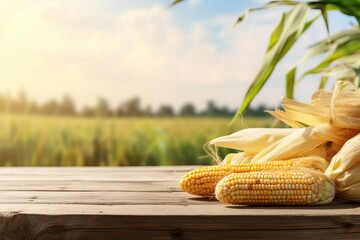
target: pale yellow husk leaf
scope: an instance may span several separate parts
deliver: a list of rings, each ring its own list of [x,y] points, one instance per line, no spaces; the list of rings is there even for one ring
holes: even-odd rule
[[[336,85],[333,92],[330,108],[331,122],[334,126],[345,128],[360,129],[360,115],[359,111],[360,107],[360,89],[357,89],[354,85],[349,82],[339,81]]]
[[[354,201],[360,201],[360,193],[359,189],[360,185],[360,134],[359,134],[347,141],[337,154],[333,157],[328,168],[326,169],[325,174],[332,178],[335,182],[336,186],[336,190],[339,198]]]
[[[346,142],[337,154],[333,157],[329,166],[327,170],[326,169],[326,174],[330,176],[332,179],[336,179],[340,177],[339,176],[343,175],[352,168],[356,165],[360,165],[360,134],[358,134]]]
[[[357,183],[341,189],[342,190],[337,190],[336,196],[341,199],[346,200],[359,202],[360,200],[360,182],[357,182]],[[339,187],[337,186],[336,186],[337,188]]]
[[[286,128],[247,128],[249,129],[244,129],[234,133],[230,135],[224,136],[211,140],[209,143],[218,147],[223,147],[228,148],[245,151],[250,154],[257,153],[268,146],[277,141],[297,131],[296,129]]]
[[[321,125],[310,126],[306,128],[302,128],[298,129],[293,133],[285,137],[270,145],[255,155],[251,162],[260,162],[273,161],[279,159],[285,160],[298,157],[307,156],[317,148],[324,144],[326,144],[329,142],[333,142],[340,145],[344,144],[346,140],[353,136],[351,132],[339,132],[339,129],[333,127],[328,124],[319,124]]]
[[[305,127],[304,125],[294,120],[285,112],[281,110],[277,109],[273,110],[275,111],[267,111],[268,113],[277,119],[281,121],[289,126],[293,128],[300,128]]]
[[[333,91],[329,91],[321,90],[314,93],[311,100],[311,104],[301,103],[291,99],[286,98],[282,98],[284,111],[276,110],[269,113],[281,121],[282,121],[292,127],[299,127],[297,123],[310,126],[319,124],[326,123],[339,128],[352,129],[360,130],[360,89],[356,88],[352,83],[344,81],[338,81]]]
[[[319,124],[326,123],[330,120],[329,119],[326,112],[322,109],[308,104],[297,102],[297,101],[286,98],[282,98],[284,104],[282,105],[285,111],[291,119],[295,120],[296,121],[310,126],[311,125],[315,125]]]

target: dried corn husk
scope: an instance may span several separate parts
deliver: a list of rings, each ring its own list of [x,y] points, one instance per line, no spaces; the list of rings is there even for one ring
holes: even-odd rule
[[[310,126],[319,124],[326,123],[329,121],[329,117],[324,110],[325,109],[318,108],[312,105],[298,102],[297,101],[286,98],[282,98],[283,102],[284,102],[282,105],[285,111],[289,117],[290,118],[296,121]]]
[[[311,151],[310,151],[305,155],[308,156],[317,156],[323,158],[328,160],[326,161],[330,161],[330,160],[332,156],[331,157],[327,156],[329,155],[328,153],[329,147],[327,143],[325,143],[321,145]]]
[[[360,134],[359,134],[347,141],[337,154],[333,157],[328,168],[326,169],[325,174],[332,178],[335,182],[336,186],[337,196],[344,199],[349,200],[356,201],[360,201],[360,138]]]
[[[253,153],[257,153],[268,146],[277,141],[297,131],[296,129],[286,128],[247,128],[249,129],[244,129],[234,133],[230,135],[224,136],[211,140],[210,143],[218,147],[223,147],[228,148],[245,151],[250,154]]]
[[[302,128],[298,129],[293,133],[281,139],[267,147],[255,155],[251,162],[263,162],[276,160],[281,159],[285,160],[298,157],[308,156],[320,146],[329,142],[333,142],[337,144],[342,145],[346,142],[346,140],[352,137],[355,133],[348,131],[343,132],[336,128],[335,128],[328,124],[319,124],[321,125],[310,126],[306,128]]]
[[[267,111],[269,114],[293,128],[300,128],[305,127],[304,125],[291,118],[287,113],[278,109],[273,110],[275,111]]]
[[[285,111],[276,110],[269,113],[281,121],[282,121],[292,127],[298,127],[298,124],[307,125],[309,126],[327,123],[335,127],[349,129],[360,130],[360,89],[356,88],[352,83],[344,81],[338,81],[333,91],[320,90],[315,92],[312,97],[311,104],[302,103],[286,98],[282,98],[284,104],[282,105]]]
[[[342,81],[336,84],[331,101],[330,113],[331,117],[331,123],[335,126],[345,128],[360,129],[360,89],[355,88],[355,86],[348,82]]]

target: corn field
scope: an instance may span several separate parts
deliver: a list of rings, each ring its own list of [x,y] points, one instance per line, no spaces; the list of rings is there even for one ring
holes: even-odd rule
[[[204,149],[204,144],[213,138],[233,132],[241,128],[241,124],[229,127],[230,118],[112,118],[103,119],[89,118],[36,116],[30,115],[0,115],[0,166],[138,166],[159,165],[212,164],[213,160],[207,154]],[[253,118],[244,121],[250,127],[268,127],[272,124],[273,120],[265,118]],[[222,148],[219,154],[223,156],[230,151]]]

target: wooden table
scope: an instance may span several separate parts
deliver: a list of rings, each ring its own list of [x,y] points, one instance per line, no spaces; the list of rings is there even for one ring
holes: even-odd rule
[[[313,239],[320,238],[340,239],[344,238],[353,239],[360,238],[360,205],[336,202],[330,205],[320,206],[288,207],[252,207],[223,205],[213,199],[192,196],[180,191],[177,184],[179,176],[194,167],[124,167],[70,168],[0,168],[0,240],[19,240],[108,239],[239,239],[247,238],[268,239],[290,238],[295,239]]]

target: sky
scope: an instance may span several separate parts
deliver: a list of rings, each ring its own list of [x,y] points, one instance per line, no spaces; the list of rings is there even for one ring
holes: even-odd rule
[[[189,0],[172,8],[166,8],[172,0],[32,0],[20,0],[14,1],[0,0],[0,93],[7,93],[16,96],[19,91],[25,91],[29,98],[42,102],[51,99],[60,99],[67,94],[73,97],[79,109],[85,105],[93,105],[99,97],[105,97],[113,107],[133,97],[140,97],[144,105],[150,105],[155,108],[162,104],[170,104],[177,108],[187,102],[194,103],[198,109],[204,108],[209,100],[214,100],[220,106],[235,108],[239,106],[261,63],[271,31],[279,20],[284,8],[277,8],[252,14],[236,29],[231,28],[238,16],[247,8],[261,6],[265,1],[212,0]],[[278,104],[284,93],[284,76],[305,52],[308,46],[326,37],[324,22],[318,20],[277,68],[270,79],[252,105],[264,104],[271,106]],[[317,88],[319,76],[306,78],[298,84],[295,98],[301,101],[308,101],[312,91]],[[339,14],[331,14],[329,18],[332,33],[350,27],[351,19]],[[317,59],[301,65],[300,72],[315,63]]]

